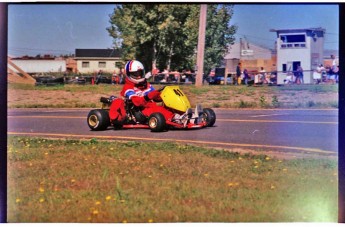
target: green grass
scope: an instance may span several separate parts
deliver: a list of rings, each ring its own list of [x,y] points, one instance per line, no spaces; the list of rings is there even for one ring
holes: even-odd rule
[[[109,223],[130,222],[337,222],[337,162],[326,158],[282,160],[263,155],[242,154],[224,150],[203,148],[185,144],[167,143],[115,142],[100,141],[95,139],[87,140],[52,140],[40,138],[20,137],[8,136],[8,222],[105,222]]]
[[[210,86],[196,87],[192,85],[180,85],[181,89],[187,96],[192,106],[200,103],[203,107],[228,108],[318,108],[338,108],[338,96],[337,98],[338,89],[338,85],[307,85],[285,86],[264,86],[260,87],[234,86]],[[82,99],[77,99],[87,94],[90,97],[99,97],[103,95],[118,95],[123,87],[105,84],[95,85],[77,85],[69,84],[62,86],[38,86],[23,84],[16,84],[10,83],[7,88],[12,91],[21,90],[25,90],[42,91],[42,96],[47,95],[46,91],[61,91],[68,92],[73,99],[72,102],[66,101],[61,104],[55,104],[54,99],[58,99],[57,95],[50,97],[44,97],[44,101],[51,97],[51,102],[45,104],[32,102],[24,104],[20,101],[21,97],[8,103],[8,108],[63,108],[94,108],[100,105],[99,100],[88,101],[84,104]],[[299,103],[297,99],[288,103],[280,100],[285,100],[287,96],[291,97],[298,96],[300,91],[308,92],[312,100],[308,100],[309,98],[304,102]],[[327,101],[321,99],[319,95],[327,93],[335,100]],[[164,85],[154,85],[158,89]]]
[[[314,93],[331,92],[338,92],[338,86],[336,85],[315,85],[305,84],[305,85],[287,86],[282,86],[272,87],[274,90],[279,91],[294,91],[298,92],[299,91],[306,90]]]

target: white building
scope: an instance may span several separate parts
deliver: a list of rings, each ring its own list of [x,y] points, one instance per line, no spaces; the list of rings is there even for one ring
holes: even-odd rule
[[[66,70],[66,64],[65,60],[43,59],[13,59],[12,62],[19,67],[24,71],[27,73],[31,74],[38,73],[48,73],[65,72]],[[10,67],[14,72],[18,73],[18,70],[14,68],[9,65],[9,69]]]
[[[119,50],[109,49],[76,49],[75,55],[75,59],[77,63],[77,68],[78,72],[83,73],[92,73],[100,71],[111,73],[115,72],[119,74],[120,68],[123,64],[123,62],[121,59],[121,54]]]
[[[276,43],[277,51],[277,69],[278,73],[277,82],[279,84],[283,84],[285,79],[287,75],[292,73],[297,70],[299,64],[303,69],[303,75],[304,83],[308,84],[313,82],[312,75],[312,71],[316,68],[318,64],[323,64],[323,57],[324,39],[325,29],[321,28],[310,28],[308,29],[280,29],[278,30],[272,29],[269,31],[277,33],[277,39]]]

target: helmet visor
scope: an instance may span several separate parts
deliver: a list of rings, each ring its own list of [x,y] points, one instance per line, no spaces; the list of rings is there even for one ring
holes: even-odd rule
[[[143,70],[139,70],[134,72],[129,72],[129,76],[135,79],[145,78],[144,77],[144,71]]]

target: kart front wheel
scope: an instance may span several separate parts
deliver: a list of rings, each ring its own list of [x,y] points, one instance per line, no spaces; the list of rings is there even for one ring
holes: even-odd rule
[[[161,132],[165,130],[166,128],[166,121],[164,115],[160,113],[154,113],[150,115],[148,121],[148,125],[152,132]]]
[[[203,112],[205,119],[207,128],[208,127],[212,127],[215,123],[216,119],[216,115],[214,111],[210,108],[204,108],[203,110],[204,114]]]
[[[101,109],[96,109],[90,111],[87,118],[87,123],[91,130],[93,130],[98,131],[107,129],[108,126],[110,126],[110,120],[109,116],[108,111]]]

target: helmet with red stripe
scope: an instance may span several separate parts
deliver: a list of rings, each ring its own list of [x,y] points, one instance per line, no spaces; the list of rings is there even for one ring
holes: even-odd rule
[[[127,78],[132,82],[136,84],[138,84],[145,81],[145,71],[144,67],[142,63],[136,60],[130,60],[132,61],[128,61],[125,66],[125,73]]]

